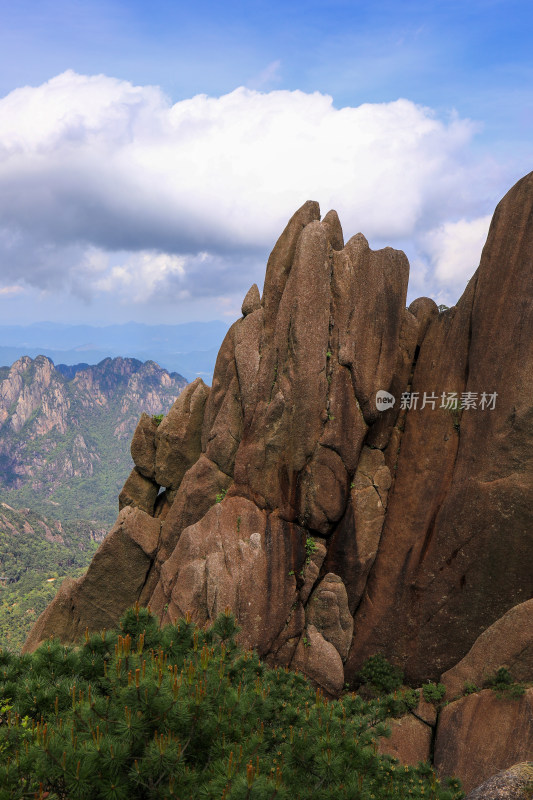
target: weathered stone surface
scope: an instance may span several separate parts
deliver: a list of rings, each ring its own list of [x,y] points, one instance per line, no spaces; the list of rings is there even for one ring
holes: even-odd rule
[[[418,335],[416,344],[420,345],[424,338],[430,323],[439,314],[438,307],[433,299],[426,297],[420,297],[413,301],[408,308],[408,312],[418,320]]]
[[[320,213],[319,204],[315,201],[307,201],[291,218],[272,251],[267,262],[262,302],[265,312],[268,330],[277,311],[293,261],[297,244],[301,233],[308,224],[320,219]]]
[[[155,482],[156,460],[156,437],[157,425],[148,414],[142,413],[141,417],[134,433],[131,445],[131,456],[138,471],[145,477]]]
[[[357,466],[362,444],[368,429],[353,390],[350,372],[348,368],[331,362],[331,357],[328,361],[328,370],[329,392],[327,400],[328,406],[326,417],[327,421],[319,441],[321,446],[329,448],[338,454],[344,466],[349,473],[353,473]]]
[[[151,516],[154,516],[154,507],[159,490],[159,486],[153,481],[141,474],[135,466],[119,494],[119,511],[128,506],[134,506],[141,509]]]
[[[530,758],[533,751],[533,688],[529,688],[520,699],[501,699],[490,689],[464,697],[443,708],[438,719],[435,747],[434,761],[439,777],[454,775],[462,780],[464,790],[468,792],[499,771]]]
[[[306,608],[306,623],[313,625],[326,640],[335,646],[343,661],[346,660],[351,642],[353,631],[353,619],[349,611],[346,589],[341,579],[333,573],[327,573],[312,594]]]
[[[234,347],[236,371],[240,394],[240,399],[243,412],[243,427],[246,431],[251,422],[258,397],[258,376],[261,357],[261,349],[263,333],[263,319],[264,315],[263,308],[251,313],[234,328]]]
[[[388,445],[398,420],[402,413],[400,400],[403,393],[407,392],[416,355],[416,345],[421,343],[427,327],[426,325],[422,336],[420,321],[408,309],[402,309],[399,342],[396,364],[388,392],[394,396],[395,402],[393,406],[387,410],[380,412],[379,416],[368,432],[365,443],[370,446],[385,449]]]
[[[324,535],[329,534],[334,523],[340,519],[344,511],[348,494],[348,474],[339,455],[332,450],[318,444],[312,457],[302,471],[300,481],[300,497],[298,520],[300,524]]]
[[[508,769],[500,772],[490,778],[468,794],[466,800],[530,800],[533,793],[533,762],[529,761],[514,765]]]
[[[333,249],[337,251],[344,249],[344,239],[341,224],[336,211],[330,210],[322,220],[322,225],[326,230],[328,239]]]
[[[377,751],[381,754],[387,754],[399,760],[401,764],[416,766],[420,761],[425,762],[430,761],[431,753],[432,728],[422,721],[411,714],[409,714],[397,719],[393,719],[386,721],[391,730],[391,738],[380,738]]]
[[[494,675],[500,667],[506,667],[515,681],[533,681],[533,598],[512,608],[479,636],[466,656],[454,667],[443,674],[440,681],[446,686],[448,700],[462,694],[464,685],[468,681],[481,687],[486,679]]]
[[[304,634],[300,639],[291,663],[291,668],[301,671],[322,688],[330,695],[335,696],[339,694],[343,687],[344,681],[344,675],[341,657],[337,649],[321,635],[314,625],[310,624],[306,626]]]
[[[231,483],[231,478],[221,472],[203,453],[198,460],[185,475],[170,507],[166,512],[162,529],[160,548],[157,555],[157,560],[160,565],[171,555],[183,530],[199,521],[215,503],[218,499],[225,495]]]
[[[377,553],[384,521],[389,487],[391,480],[389,470],[386,466],[382,451],[364,446],[362,450],[358,465],[351,484],[350,503],[343,519],[328,543],[328,553],[326,561],[326,568],[338,574],[345,584],[348,592],[350,610],[352,614],[359,603],[364,591],[369,573]]]
[[[280,664],[285,666],[291,663],[293,657],[297,646],[304,629],[305,623],[305,612],[301,601],[297,601],[290,612],[284,628],[270,648],[270,651],[266,658],[268,663],[272,665]]]
[[[201,452],[201,433],[205,406],[209,393],[209,389],[200,378],[198,378],[184,389],[156,430],[156,439],[155,480],[159,485],[172,489],[178,488],[185,473],[197,460]]]
[[[161,568],[161,585],[165,594],[157,603],[153,597],[149,604],[156,614],[163,612],[161,621],[173,621],[189,612],[193,620],[202,625],[213,620],[228,607],[234,612],[242,629],[237,639],[246,646],[255,646],[262,655],[266,653],[283,628],[297,595],[295,581],[287,580],[288,565],[291,561],[291,551],[295,544],[288,525],[273,515],[269,516],[245,498],[228,497],[220,503],[215,504],[201,520],[183,531],[173,552]],[[161,605],[163,598],[168,609],[165,613]]]
[[[34,625],[24,645],[23,652],[28,653],[32,652],[51,635],[58,636],[62,643],[74,642],[81,637],[87,627],[91,632],[116,626],[123,612],[138,600],[146,580],[158,543],[161,524],[138,508],[126,507],[119,514],[116,524],[101,544],[93,558],[86,574],[77,580],[67,579],[62,583],[58,593]]]
[[[328,356],[330,276],[327,235],[319,222],[311,222],[305,227],[296,244],[291,268],[285,280],[284,292],[276,309],[275,326],[269,327],[267,281],[264,293],[264,328],[258,377],[258,402],[236,457],[235,466],[235,483],[238,488],[261,506],[271,509],[278,508],[283,518],[293,522],[305,511],[296,486],[298,475],[304,468],[313,454],[327,418],[327,395],[326,364]]]
[[[210,394],[200,381],[188,389],[156,433],[155,483],[137,473],[122,500],[145,507],[161,525],[161,535],[140,595],[167,621],[188,610],[199,621],[207,621],[227,604],[232,605],[243,628],[243,639],[276,663],[295,663],[332,691],[341,681],[346,644],[352,638],[344,676],[350,681],[367,657],[379,651],[404,668],[408,682],[416,686],[454,667],[490,625],[533,595],[533,540],[530,534],[533,514],[532,412],[533,380],[533,172],[513,187],[496,210],[479,268],[455,307],[439,315],[432,299],[420,298],[405,309],[408,263],[403,253],[387,248],[374,252],[360,233],[346,243],[335,211],[321,221],[318,203],[307,202],[292,218],[269,257],[261,306],[255,288],[245,299],[242,316],[229,330],[219,351]],[[495,409],[446,409],[441,395],[497,392]],[[353,638],[347,625],[324,619],[318,600],[322,595],[355,621]],[[382,414],[375,404],[378,389],[394,393],[395,406]],[[320,558],[305,566],[307,537],[321,540]],[[338,576],[347,598],[324,590],[328,573]],[[407,390],[418,396],[418,406],[400,410],[400,396]],[[154,505],[152,495],[160,483],[168,489]]]
[[[332,288],[338,334],[338,359],[340,364],[349,367],[356,397],[367,423],[375,421],[379,415],[375,402],[375,395],[378,389],[389,389],[397,363],[401,325],[407,290],[409,264],[404,254],[391,248],[372,252],[364,235],[358,234],[351,238],[342,251],[334,254],[333,263]]]
[[[533,271],[531,267],[533,248],[533,173],[518,182],[497,207],[478,270],[455,308],[433,317],[420,348],[412,385],[422,401],[424,392],[437,394],[437,408],[411,409],[406,414],[394,485],[378,552],[355,623],[354,645],[346,666],[347,672],[357,669],[366,657],[377,651],[395,655],[404,666],[409,680],[416,684],[429,677],[434,679],[458,662],[468,651],[481,632],[512,607],[533,594],[533,540],[529,534],[533,515],[532,415],[531,404],[533,373]],[[482,393],[498,392],[495,409],[452,411],[440,407],[441,393],[475,392],[479,403]]]
[[[326,548],[323,543],[315,541],[314,549],[309,555],[303,570],[303,574],[304,582],[299,591],[300,599],[302,603],[306,603],[313,587],[317,580],[327,552]]]
[[[242,306],[242,313],[244,317],[259,309],[261,305],[261,302],[259,290],[256,284],[254,283],[247,293],[244,299]]]

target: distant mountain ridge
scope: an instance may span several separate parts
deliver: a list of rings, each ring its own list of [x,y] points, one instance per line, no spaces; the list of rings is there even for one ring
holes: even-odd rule
[[[0,325],[0,365],[11,364],[24,355],[34,358],[43,354],[55,363],[69,366],[80,363],[97,364],[107,357],[130,357],[142,361],[153,360],[169,371],[175,371],[183,375],[190,381],[199,376],[210,384],[218,349],[229,327],[223,321],[195,322],[172,325],[147,325],[139,323],[118,324],[106,326],[77,325],[43,322],[25,326],[13,325]]]
[[[188,382],[180,374],[168,372],[153,361],[142,362],[131,358],[108,358],[93,367],[80,364],[74,367],[62,365],[59,370],[49,358],[41,355],[34,359],[24,355],[10,367],[0,367],[0,499],[16,507],[25,506],[63,520],[84,519],[107,525],[115,514],[116,493],[132,466],[129,443],[141,412],[155,414],[167,412]]]

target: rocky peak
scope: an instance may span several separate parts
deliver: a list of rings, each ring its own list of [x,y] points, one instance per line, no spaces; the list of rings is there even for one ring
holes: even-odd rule
[[[219,351],[211,389],[198,380],[186,388],[159,429],[148,417],[141,418],[131,444],[135,467],[123,490],[119,518],[85,576],[42,615],[25,644],[29,652],[51,632],[71,641],[85,630],[114,625],[128,602],[149,605],[164,624],[187,613],[202,624],[230,605],[241,624],[240,642],[255,647],[271,663],[297,666],[332,695],[353,680],[366,657],[380,651],[402,668],[413,685],[436,678],[459,662],[484,630],[532,594],[533,541],[531,537],[533,490],[531,397],[533,388],[533,172],[514,186],[497,207],[479,268],[457,305],[442,315],[429,297],[405,307],[409,266],[406,255],[389,247],[374,252],[361,232],[345,243],[337,213],[330,211],[321,222],[318,204],[309,200],[292,217],[268,259],[262,298],[253,286],[243,302],[243,316],[230,328]],[[117,563],[123,592],[119,601],[110,589],[117,584]],[[379,408],[384,391],[394,396],[394,404]],[[95,605],[93,586],[110,602]]]

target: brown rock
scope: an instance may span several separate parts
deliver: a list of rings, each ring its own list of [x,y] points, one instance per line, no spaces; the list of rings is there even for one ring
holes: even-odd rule
[[[304,629],[305,623],[305,613],[304,608],[301,602],[297,602],[291,610],[284,628],[270,648],[270,652],[267,656],[267,662],[271,665],[281,665],[285,666],[290,664],[299,641]]]
[[[287,581],[288,566],[291,561],[291,528],[273,515],[269,516],[245,498],[228,497],[220,503],[215,504],[201,520],[183,531],[173,552],[161,568],[161,584],[164,595],[157,603],[153,597],[150,604],[156,614],[163,612],[161,605],[163,598],[169,609],[162,617],[162,621],[174,621],[189,612],[194,621],[202,625],[215,619],[227,606],[233,611],[241,627],[238,639],[245,647],[255,646],[261,655],[265,654],[282,630],[297,597],[295,581]]]
[[[327,407],[327,393],[326,366],[328,349],[330,280],[326,233],[319,222],[311,222],[305,227],[296,244],[290,271],[284,278],[284,291],[276,309],[275,328],[269,321],[267,311],[269,292],[265,281],[264,302],[265,312],[260,364],[257,377],[258,401],[236,456],[235,467],[235,482],[240,492],[247,495],[261,506],[271,509],[278,508],[285,519],[293,521],[303,510],[297,487],[297,477],[307,464],[315,449],[324,427],[323,415]]]
[[[380,389],[389,389],[397,363],[400,333],[407,288],[409,265],[404,254],[391,248],[375,251],[370,250],[367,240],[361,233],[349,240],[343,251],[333,254],[332,292],[338,329],[338,363],[349,367],[356,397],[367,423],[375,421],[379,415],[375,403],[376,392]]]
[[[331,531],[332,525],[340,519],[344,511],[348,494],[348,474],[339,455],[332,450],[318,444],[314,454],[301,473],[300,484],[301,499],[299,505],[299,523],[323,535],[328,535]]]
[[[322,221],[322,226],[326,229],[329,242],[334,250],[339,251],[344,248],[344,239],[341,224],[336,211],[330,210],[325,216]]]
[[[339,455],[345,468],[349,473],[353,473],[357,466],[362,444],[368,429],[353,390],[350,373],[348,369],[329,359],[328,364],[330,384],[327,400],[328,409],[326,415],[327,421],[324,426],[319,442],[321,446],[329,448]]]
[[[362,451],[358,466],[352,482],[351,503],[343,521],[334,534],[328,548],[327,568],[333,571],[337,570],[347,588],[351,613],[357,606],[364,591],[369,573],[377,553],[384,521],[390,477],[390,472],[385,465],[382,451],[364,446]]]
[[[530,800],[533,792],[533,762],[529,761],[514,765],[508,769],[500,772],[469,793],[466,800]]]
[[[151,516],[153,516],[156,499],[159,491],[159,486],[153,481],[141,474],[135,466],[123,487],[119,496],[119,511],[128,506],[134,506],[139,508]]]
[[[156,434],[156,484],[136,471],[120,501],[145,507],[162,525],[161,535],[140,595],[150,601],[166,621],[187,609],[199,620],[208,620],[228,601],[243,618],[243,638],[280,664],[293,658],[331,686],[338,686],[343,658],[311,622],[315,647],[302,649],[302,617],[307,603],[312,616],[319,583],[329,572],[339,577],[346,590],[348,613],[354,616],[354,634],[345,667],[349,680],[369,655],[380,652],[404,668],[408,681],[416,686],[454,667],[490,625],[533,595],[531,520],[533,516],[532,410],[533,380],[533,172],[513,188],[497,207],[478,271],[455,307],[439,315],[432,300],[421,298],[405,309],[408,263],[403,253],[387,248],[374,253],[361,233],[344,245],[338,217],[331,211],[321,223],[318,204],[309,201],[293,216],[269,257],[261,308],[254,289],[245,301],[242,317],[228,330],[217,359],[211,392],[199,382],[188,389]],[[458,411],[441,406],[441,393],[497,392],[496,409]],[[376,410],[376,391],[419,393],[418,408]],[[319,537],[326,553],[305,569],[305,540]],[[153,507],[158,483],[168,488]],[[332,672],[329,678],[319,660],[323,654]],[[329,630],[318,610],[316,623]],[[100,591],[109,594],[106,576]],[[333,590],[330,605],[340,600]]]
[[[494,675],[501,666],[508,669],[513,679],[518,682],[533,680],[533,598],[512,608],[479,636],[466,656],[454,667],[442,675],[441,682],[446,686],[448,699],[462,694],[464,685],[468,681],[481,687],[486,679]]]
[[[197,460],[201,452],[201,433],[205,406],[209,393],[209,388],[203,383],[202,378],[198,378],[184,389],[168,413],[157,427],[155,439],[156,444],[155,479],[159,485],[172,489],[177,489],[185,473]]]
[[[145,477],[155,482],[156,438],[157,425],[149,415],[143,412],[133,436],[130,449],[133,461],[138,471]]]
[[[388,445],[396,425],[399,424],[399,418],[406,413],[401,410],[401,395],[408,390],[416,354],[417,343],[421,343],[420,324],[416,317],[406,309],[402,309],[398,352],[393,376],[388,391],[395,399],[394,405],[385,411],[381,411],[377,419],[370,429],[366,438],[366,444],[370,446],[385,449]]]
[[[346,660],[351,642],[353,631],[353,619],[349,611],[346,589],[341,579],[332,573],[327,573],[312,594],[306,608],[306,620],[308,624],[313,625],[323,637],[327,641],[334,645],[341,657],[342,661]]]
[[[417,344],[420,345],[424,338],[430,323],[439,313],[438,307],[433,299],[426,297],[421,297],[413,301],[409,307],[408,311],[418,320],[418,335]]]
[[[498,392],[495,410],[465,410],[458,414],[439,407],[407,411],[396,473],[379,550],[355,624],[355,643],[345,669],[356,669],[368,655],[379,651],[400,658],[409,680],[418,683],[429,677],[435,680],[466,654],[480,633],[513,606],[532,596],[533,540],[528,533],[533,515],[533,483],[530,400],[533,390],[533,316],[531,312],[533,227],[530,223],[533,204],[533,172],[511,190],[497,207],[479,268],[456,307],[432,319],[421,346],[413,380],[413,391],[422,393],[463,392]]]
[[[432,728],[422,721],[411,714],[408,714],[398,719],[393,719],[386,721],[391,730],[391,738],[380,738],[378,745],[378,754],[386,754],[398,759],[401,764],[415,766],[420,762],[429,762],[431,757]]]
[[[166,512],[162,529],[160,548],[157,558],[159,564],[163,563],[172,553],[183,530],[199,521],[215,503],[217,499],[225,495],[231,483],[231,478],[221,472],[215,464],[202,454],[198,460],[185,475],[176,493],[171,506]]]
[[[290,667],[302,672],[330,695],[335,696],[339,694],[343,687],[344,681],[344,675],[341,657],[337,649],[321,635],[314,625],[309,624],[299,642]]]
[[[469,695],[452,703],[441,710],[437,726],[434,761],[439,777],[454,775],[462,781],[464,790],[468,792],[496,773],[530,757],[533,752],[533,689],[528,690],[520,699],[501,699],[491,690],[487,689],[477,694]]]
[[[267,322],[267,328],[270,328],[271,322],[276,315],[281,297],[284,291],[287,278],[291,269],[296,247],[303,229],[312,221],[321,219],[319,205],[316,201],[307,201],[291,218],[272,251],[267,262],[262,304],[265,309],[265,314]]]
[[[240,394],[240,399],[243,412],[243,424],[244,430],[249,429],[258,398],[258,379],[263,333],[263,309],[261,308],[245,317],[234,329],[234,347],[236,371]]]
[[[251,288],[248,291],[244,299],[242,306],[242,312],[243,316],[246,316],[257,310],[259,310],[261,306],[261,302],[259,290],[256,284],[253,284]]]
[[[62,643],[73,643],[82,636],[86,628],[91,632],[116,627],[122,614],[138,600],[148,575],[159,539],[160,523],[138,508],[125,507],[119,514],[116,524],[98,548],[85,575],[76,580],[66,579],[62,584],[56,596],[34,624],[23,647],[23,653],[31,653],[44,641],[52,635],[58,637]]]
[[[319,575],[327,550],[323,543],[315,540],[315,548],[309,555],[303,570],[303,576],[304,582],[299,591],[300,599],[302,603],[306,603]]]
[[[239,390],[239,381],[235,359],[235,333],[241,328],[243,323],[249,324],[246,318],[237,321],[229,330],[223,342],[216,361],[211,392],[206,407],[202,431],[202,450],[210,460],[216,464],[220,470],[229,476],[233,476],[235,456],[242,437],[243,413]]]

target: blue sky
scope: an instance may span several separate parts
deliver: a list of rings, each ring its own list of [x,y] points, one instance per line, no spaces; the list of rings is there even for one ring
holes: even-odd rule
[[[361,230],[374,248],[389,245],[405,250],[411,265],[409,300],[423,294],[450,305],[457,300],[477,265],[492,212],[499,199],[522,176],[533,169],[533,6],[524,0],[491,0],[467,2],[62,2],[0,2],[0,322],[178,322],[213,319],[234,320],[250,283],[262,284],[267,256],[288,218],[307,199],[319,200],[323,215],[333,206],[339,212],[346,240]]]

